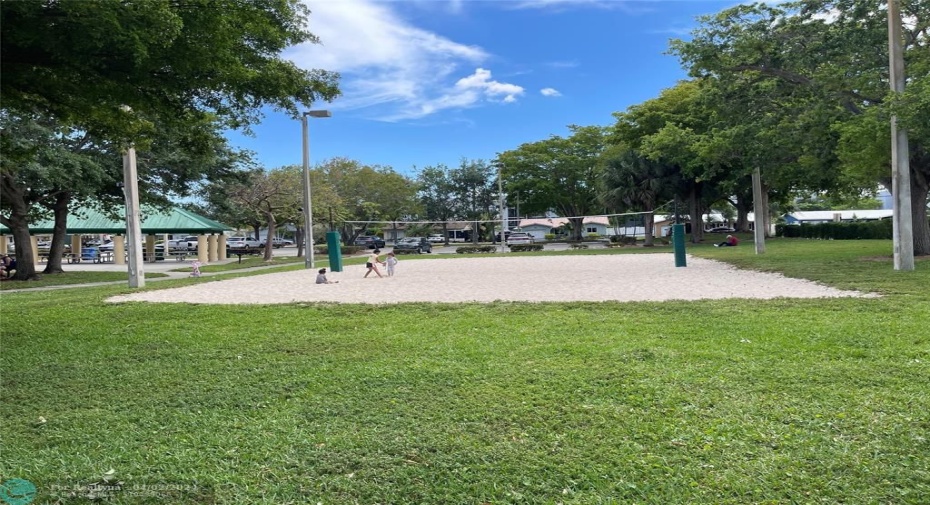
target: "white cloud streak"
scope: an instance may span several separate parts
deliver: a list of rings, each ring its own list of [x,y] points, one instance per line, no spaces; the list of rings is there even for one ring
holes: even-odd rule
[[[557,90],[553,88],[549,87],[540,90],[540,92],[543,96],[550,97],[556,97],[561,96],[561,93]]]
[[[397,15],[389,2],[379,2],[372,0],[341,0],[307,3],[312,11],[308,29],[320,38],[321,44],[305,44],[291,49],[284,55],[302,68],[318,68],[341,72],[342,96],[333,102],[331,109],[364,109],[364,115],[387,121],[418,118],[448,109],[472,107],[484,102],[511,102],[524,93],[521,86],[491,80],[489,71],[479,67],[471,76],[463,74],[489,59],[490,55],[480,47],[462,44],[412,25]]]

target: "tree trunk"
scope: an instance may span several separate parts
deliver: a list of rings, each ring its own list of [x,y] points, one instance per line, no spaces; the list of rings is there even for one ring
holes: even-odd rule
[[[276,225],[276,221],[273,214],[270,212],[266,212],[267,224],[267,232],[264,250],[263,261],[272,261],[273,257],[273,239],[275,235]]]
[[[644,233],[645,231],[644,246],[647,247],[652,247],[654,244],[653,229],[654,231],[654,213],[650,212],[644,215]],[[650,210],[654,210],[654,204],[650,204]]]
[[[297,257],[304,257],[304,246],[305,242],[304,233],[304,227],[300,226],[296,226],[295,239],[297,243]]]
[[[47,264],[43,272],[45,274],[53,274],[64,273],[62,263],[67,230],[68,207],[71,197],[70,192],[62,191],[56,195],[52,208],[54,215],[54,222],[53,235],[48,256]],[[72,251],[72,253],[80,255],[81,251]]]
[[[751,198],[742,198],[737,196],[734,206],[737,211],[737,221],[734,227],[735,230],[739,232],[749,232],[750,230],[748,216],[752,209]]]
[[[4,197],[11,210],[9,218],[0,217],[0,222],[9,228],[15,241],[16,269],[13,279],[18,280],[34,280],[38,279],[35,269],[35,262],[27,218],[27,207],[21,193],[4,191]]]
[[[703,239],[703,229],[704,227],[702,207],[700,204],[700,193],[696,183],[692,187],[689,197],[689,201],[691,228],[691,242],[695,244],[700,243]]]
[[[762,186],[763,195],[762,196],[763,207],[764,213],[762,221],[764,228],[764,235],[767,239],[772,237],[772,213],[770,207],[770,195],[769,188],[763,181]]]
[[[915,256],[923,256],[930,255],[930,222],[928,222],[927,209],[928,193],[930,193],[930,188],[925,184],[912,184],[911,188],[912,224]]]
[[[570,220],[572,226],[572,230],[573,240],[580,241],[583,239],[583,232],[584,228],[583,221],[584,217],[572,217],[568,219]]]

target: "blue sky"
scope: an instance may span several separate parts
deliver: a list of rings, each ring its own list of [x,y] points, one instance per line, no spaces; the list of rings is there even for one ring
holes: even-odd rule
[[[340,71],[343,95],[331,103],[316,103],[313,108],[331,110],[332,118],[310,118],[311,164],[333,157],[348,157],[366,164],[391,166],[400,173],[415,175],[415,169],[442,163],[454,167],[462,158],[491,160],[500,152],[555,135],[567,135],[567,125],[611,125],[613,113],[652,98],[687,76],[675,57],[664,54],[671,38],[685,38],[697,24],[695,16],[715,13],[733,5],[734,1],[602,0],[306,0],[312,12],[309,28],[322,43],[291,48],[284,55],[301,67]],[[301,122],[270,110],[251,139],[235,133],[229,135],[232,145],[252,150],[267,169],[301,162]]]

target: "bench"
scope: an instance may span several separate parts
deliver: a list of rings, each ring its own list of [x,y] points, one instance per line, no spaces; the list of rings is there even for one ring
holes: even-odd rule
[[[238,261],[241,265],[242,256],[249,256],[263,254],[265,250],[262,248],[239,248],[235,249],[227,249],[227,256],[234,255],[238,256]]]

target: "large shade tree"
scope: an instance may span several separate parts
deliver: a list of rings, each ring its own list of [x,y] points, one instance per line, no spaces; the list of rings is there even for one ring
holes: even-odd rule
[[[53,2],[1,2],[0,11],[3,27],[0,42],[3,76],[0,86],[5,111],[19,117],[47,117],[71,131],[84,132],[118,152],[135,143],[143,151],[156,140],[160,130],[216,132],[216,127],[203,128],[205,124],[217,124],[223,129],[244,129],[259,120],[264,106],[284,111],[297,118],[301,110],[320,100],[329,100],[338,95],[337,74],[320,70],[302,70],[279,56],[284,49],[297,44],[319,42],[305,27],[310,12],[300,0],[272,0],[261,2],[242,2],[234,0],[206,0],[126,2],[95,0],[61,0]],[[31,210],[28,197],[31,187],[21,184],[31,176],[20,176],[21,169],[36,161],[29,151],[20,151],[4,162],[3,175],[10,206],[3,210],[15,236],[26,234]],[[18,278],[34,277],[33,256],[23,240],[16,240],[20,267]],[[179,184],[191,182],[185,169],[169,176]],[[48,165],[44,170],[68,170],[68,166]]]
[[[449,172],[449,179],[452,184],[456,217],[468,221],[472,221],[473,231],[471,238],[473,243],[479,242],[481,228],[480,223],[483,217],[487,217],[494,204],[496,189],[494,185],[496,178],[492,168],[486,161],[462,159],[459,166]]]
[[[615,209],[646,212],[644,222],[645,233],[644,246],[653,246],[654,212],[660,202],[673,197],[678,184],[680,173],[677,167],[660,161],[651,160],[631,149],[626,149],[611,156],[606,157],[600,179],[600,199],[605,206]]]
[[[793,3],[741,5],[701,19],[702,24],[691,40],[673,42],[673,50],[696,76],[709,74],[728,79],[738,76],[800,88],[819,99],[823,107],[831,105],[845,110],[848,118],[835,124],[835,129],[842,137],[839,148],[820,151],[823,157],[839,157],[841,167],[855,172],[870,171],[876,181],[891,189],[890,134],[887,119],[893,111],[910,134],[910,162],[915,254],[930,254],[930,224],[927,220],[927,203],[930,190],[930,133],[926,120],[930,115],[930,24],[930,4],[925,0],[901,0],[901,9],[905,19],[903,45],[908,66],[908,89],[902,96],[889,89],[887,15],[883,2],[867,0],[807,0]],[[865,168],[862,157],[851,156],[849,148],[869,153]],[[816,157],[816,150],[810,149],[807,154]]]
[[[598,199],[598,176],[599,158],[605,147],[605,132],[601,126],[569,126],[572,133],[569,137],[553,136],[546,140],[523,144],[519,148],[498,154],[495,164],[501,167],[504,190],[509,194],[519,193],[522,207],[529,213],[544,213],[554,210],[571,221],[572,238],[580,241],[582,237],[584,216],[602,212],[604,208]]]
[[[433,166],[427,166],[417,173],[418,191],[417,195],[423,215],[428,219],[439,222],[442,227],[445,244],[449,244],[448,225],[450,220],[454,219],[456,215],[455,188],[450,176],[450,171],[447,166],[441,164]]]
[[[376,165],[372,166],[363,164],[359,161],[345,158],[335,158],[324,161],[313,170],[318,172],[324,182],[332,187],[339,199],[341,208],[335,210],[342,218],[342,235],[346,243],[352,243],[361,233],[374,230],[368,229],[378,222],[393,222],[401,220],[405,216],[416,212],[417,206],[416,196],[418,187],[415,182],[395,171],[390,167]]]

